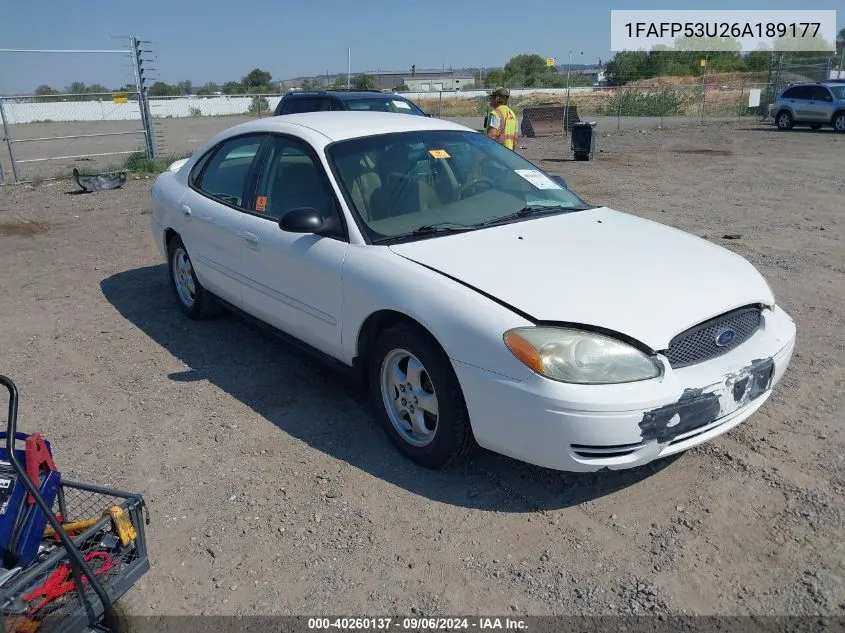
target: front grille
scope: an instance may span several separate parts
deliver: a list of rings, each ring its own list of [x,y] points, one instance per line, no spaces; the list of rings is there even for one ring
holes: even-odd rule
[[[758,307],[745,307],[704,322],[685,331],[673,338],[666,353],[671,367],[678,368],[705,361],[728,352],[750,338],[760,326],[762,320],[761,311]],[[722,346],[717,345],[717,337],[726,330],[732,330],[735,334],[733,340]]]

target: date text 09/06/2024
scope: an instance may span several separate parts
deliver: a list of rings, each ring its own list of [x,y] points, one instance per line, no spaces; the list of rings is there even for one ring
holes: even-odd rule
[[[526,621],[518,618],[502,617],[475,617],[471,618],[463,617],[452,618],[436,617],[343,617],[321,618],[308,618],[308,630],[386,630],[395,629],[409,631],[430,631],[442,630],[446,631],[463,630],[527,630]]]
[[[628,37],[654,37],[659,38],[681,36],[688,38],[745,37],[769,38],[780,37],[816,37],[821,26],[820,22],[775,23],[771,22],[763,23],[692,22],[683,23],[679,22],[629,22],[624,25],[627,30]]]

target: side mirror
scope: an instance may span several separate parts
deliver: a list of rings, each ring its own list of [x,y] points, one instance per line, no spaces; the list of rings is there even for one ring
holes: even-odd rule
[[[279,225],[282,230],[295,233],[315,233],[325,228],[321,214],[315,209],[310,207],[294,208],[287,212],[279,221]]]
[[[552,175],[551,178],[553,180],[562,186],[566,189],[568,189],[568,186],[565,180],[561,176],[557,175]]]

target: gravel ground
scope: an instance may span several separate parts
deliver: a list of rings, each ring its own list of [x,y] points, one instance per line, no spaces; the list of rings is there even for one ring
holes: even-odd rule
[[[74,196],[71,182],[0,188],[0,350],[0,371],[14,378],[21,391],[20,429],[41,432],[52,441],[57,465],[68,476],[145,493],[152,514],[148,532],[152,569],[122,601],[131,614],[664,614],[845,614],[845,468],[842,432],[844,371],[845,263],[843,210],[845,137],[829,133],[781,133],[747,124],[642,132],[599,129],[597,160],[572,162],[566,138],[524,139],[520,151],[552,173],[562,174],[583,197],[705,236],[747,257],[767,276],[781,304],[797,321],[799,337],[791,367],[771,398],[748,422],[703,446],[637,470],[584,475],[549,472],[480,450],[469,462],[440,473],[418,468],[394,452],[351,384],[232,316],[197,324],[179,315],[148,229],[149,181],[130,181],[122,190]]]

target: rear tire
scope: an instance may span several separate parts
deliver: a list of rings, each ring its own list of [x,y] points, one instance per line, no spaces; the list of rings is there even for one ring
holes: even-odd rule
[[[794,124],[794,120],[791,114],[787,110],[783,110],[778,112],[775,118],[776,126],[777,124],[778,129],[784,130],[788,130],[792,128]]]
[[[418,464],[434,470],[447,467],[469,453],[475,445],[468,414],[459,382],[449,359],[435,339],[421,327],[409,324],[389,328],[378,335],[370,353],[369,382],[374,413],[391,441],[400,452]]]
[[[220,313],[221,308],[212,294],[203,287],[197,278],[185,246],[178,236],[174,236],[168,244],[168,264],[170,281],[180,309],[184,315],[193,320],[201,320],[208,319]]]

